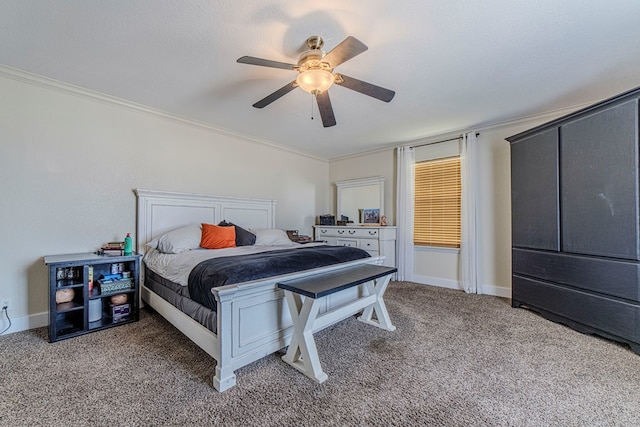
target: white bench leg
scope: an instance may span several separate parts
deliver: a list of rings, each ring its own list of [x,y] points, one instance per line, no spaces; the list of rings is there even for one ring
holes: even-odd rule
[[[364,309],[363,314],[357,319],[363,322],[389,331],[394,331],[396,328],[391,322],[386,306],[383,299],[383,296],[392,276],[388,275],[379,279],[365,283],[364,287],[370,295],[376,295],[376,302]],[[377,320],[372,319],[374,312]]]
[[[313,324],[317,316],[320,305],[319,301],[312,298],[305,298],[304,303],[300,295],[289,291],[285,291],[287,301],[294,326],[294,330],[292,336],[287,352],[281,359],[319,384],[323,382],[329,377],[322,371],[313,335]]]

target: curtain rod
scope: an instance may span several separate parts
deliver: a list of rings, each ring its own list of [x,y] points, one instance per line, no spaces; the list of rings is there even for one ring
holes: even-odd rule
[[[444,140],[426,143],[416,145],[412,145],[409,147],[413,148],[416,148],[424,146],[432,145],[451,141],[463,139],[463,135],[460,135],[460,136],[456,138],[452,138]],[[480,135],[479,131],[478,133],[477,131],[476,136],[476,137]]]

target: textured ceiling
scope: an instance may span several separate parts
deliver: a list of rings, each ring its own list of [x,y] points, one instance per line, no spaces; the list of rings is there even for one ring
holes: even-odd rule
[[[640,85],[640,0],[540,0],[533,2],[506,0],[403,0],[322,1],[206,0],[5,0],[0,2],[0,64],[144,105],[235,133],[325,158],[333,158],[455,131],[478,128],[523,117],[597,101]],[[253,109],[252,104],[295,78],[296,72],[235,63],[244,54],[295,64],[308,36],[322,35],[327,52],[350,34],[364,42],[370,49],[335,69],[340,72],[396,91],[396,97],[388,104],[338,86],[329,90],[338,125],[324,129],[310,95],[297,89],[263,109]]]

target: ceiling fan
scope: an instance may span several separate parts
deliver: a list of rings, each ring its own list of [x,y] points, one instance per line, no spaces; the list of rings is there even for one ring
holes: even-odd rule
[[[309,49],[302,53],[299,58],[297,64],[292,64],[248,56],[243,56],[236,61],[242,63],[289,70],[294,70],[299,73],[297,78],[254,104],[254,108],[263,108],[298,87],[315,96],[324,127],[334,126],[336,122],[329,96],[328,90],[334,83],[347,88],[386,102],[391,101],[395,95],[394,91],[338,73],[333,73],[334,68],[368,49],[362,42],[352,36],[348,37],[326,54],[322,49],[324,42],[320,36],[312,36],[307,39],[306,43]]]

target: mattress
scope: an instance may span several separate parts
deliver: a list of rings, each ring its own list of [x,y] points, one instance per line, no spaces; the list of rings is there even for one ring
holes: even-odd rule
[[[164,254],[154,249],[150,249],[143,259],[145,267],[145,286],[214,333],[217,327],[215,298],[211,292],[211,288],[261,279],[369,257],[368,253],[361,249],[338,246],[328,246],[322,243],[315,243],[304,245],[262,246],[247,246],[212,250],[198,249],[175,254]],[[257,263],[258,267],[252,267]]]
[[[213,250],[199,249],[187,251],[177,254],[166,254],[152,248],[147,251],[143,259],[145,270],[145,286],[202,325],[213,332],[217,333],[217,321],[215,309],[208,308],[191,299],[188,287],[188,277],[193,268],[203,261],[219,257],[238,256],[276,250],[283,250],[290,249],[295,246],[303,246],[296,244],[276,246],[245,246]]]
[[[189,296],[188,287],[173,282],[163,277],[152,270],[147,268],[145,272],[145,287],[146,287],[161,297],[211,331],[217,333],[217,314],[215,310],[212,310],[192,300]]]

